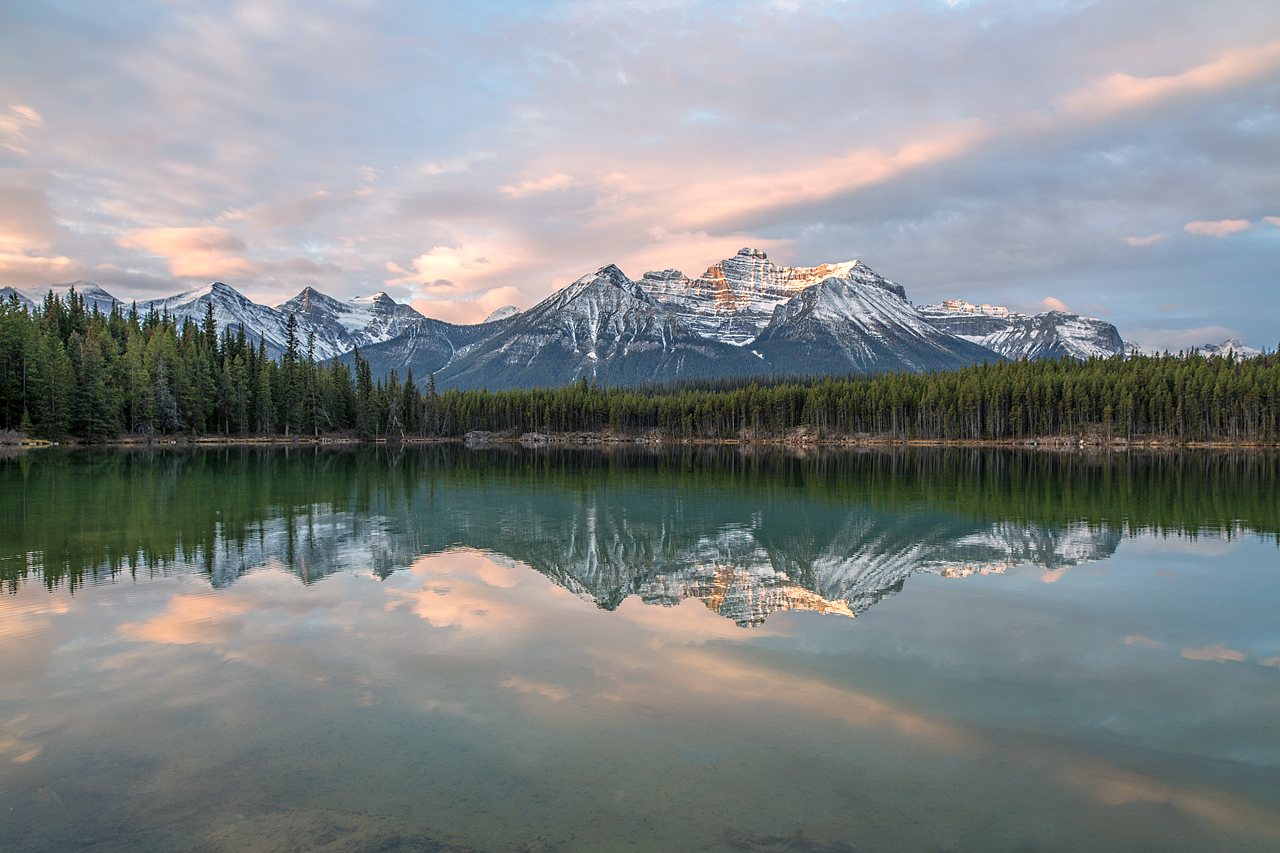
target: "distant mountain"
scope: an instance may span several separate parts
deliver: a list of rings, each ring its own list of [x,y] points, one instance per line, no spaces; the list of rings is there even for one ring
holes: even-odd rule
[[[1026,315],[987,305],[978,306],[959,300],[949,300],[941,304],[922,306],[919,310],[921,317],[938,329],[994,351],[1000,355],[1013,360],[1067,357],[1082,359],[1126,354],[1126,347],[1115,327],[1108,322],[1063,311],[1051,311],[1035,315]]]
[[[235,328],[243,325],[249,340],[256,344],[261,338],[272,353],[277,355],[286,349],[286,334],[287,317],[274,309],[252,302],[233,288],[221,282],[214,282],[173,296],[138,303],[137,310],[141,316],[153,312],[167,314],[180,320],[189,318],[199,323],[205,318],[208,305],[212,304],[214,318],[220,330],[227,327]],[[305,345],[305,332],[299,331],[299,338]]]
[[[402,379],[410,368],[418,384],[423,384],[431,373],[439,374],[454,361],[464,356],[474,347],[492,337],[507,324],[501,320],[474,325],[457,325],[430,318],[425,318],[400,335],[382,342],[359,347],[360,356],[368,360],[373,376],[383,376],[394,370]],[[351,363],[353,353],[346,353],[339,359]]]
[[[1229,339],[1220,344],[1207,344],[1199,348],[1204,356],[1218,356],[1225,357],[1232,354],[1238,359],[1253,358],[1262,354],[1260,350],[1245,345],[1237,339]]]
[[[512,305],[508,305],[499,308],[489,314],[482,323],[490,323],[509,318],[519,313],[520,309]]]
[[[990,350],[931,326],[906,300],[901,287],[888,282],[860,264],[849,270],[846,277],[832,276],[806,288],[786,302],[777,306],[768,324],[750,346],[780,373],[834,373],[952,369],[987,360],[1000,361],[1000,356]]]
[[[426,318],[409,305],[397,303],[383,292],[367,297],[358,297],[343,303],[308,286],[296,296],[275,308],[282,316],[295,315],[308,331],[315,331],[317,357],[328,359],[350,351],[355,347],[364,347],[400,336],[424,322]]]
[[[761,359],[736,347],[701,336],[648,297],[643,288],[611,264],[571,284],[529,310],[489,324],[494,333],[476,342],[436,373],[437,384],[496,389],[564,385],[583,376],[614,385],[661,381],[700,376],[746,376],[769,371]]]
[[[645,273],[638,283],[651,300],[673,314],[699,335],[716,340],[741,346],[755,339],[772,319],[775,309],[808,288],[832,276],[855,281],[873,281],[877,286],[890,288],[905,298],[905,292],[900,286],[881,278],[857,261],[808,267],[778,267],[769,261],[765,252],[744,247],[733,257],[714,264],[698,278],[691,280],[678,270]]]
[[[692,280],[677,270],[650,271],[634,281],[612,264],[581,278],[525,312],[506,305],[475,325],[459,325],[428,318],[382,293],[341,302],[310,287],[275,308],[253,303],[227,284],[216,282],[178,295],[139,304],[139,312],[154,310],[201,322],[209,305],[220,328],[243,326],[251,341],[262,340],[273,356],[284,351],[288,318],[296,318],[299,349],[305,352],[308,335],[314,334],[317,359],[348,358],[357,346],[376,376],[411,370],[420,383],[433,373],[437,386],[498,389],[563,385],[584,376],[613,385],[695,378],[744,377],[767,374],[836,374],[947,369],[1002,359],[1111,356],[1129,351],[1112,324],[1062,311],[1026,315],[957,300],[916,308],[907,300],[905,289],[856,260],[810,267],[779,267],[760,250],[745,248]],[[106,312],[121,301],[89,281],[40,289],[0,289],[0,299],[12,293],[27,304],[38,304],[50,288],[60,299],[74,286],[87,302]],[[1258,353],[1236,340],[1202,350],[1247,357]]]
[[[35,308],[35,303],[21,291],[10,286],[6,286],[0,289],[0,302],[7,304],[11,298],[16,298],[20,304],[29,309]]]
[[[84,300],[86,310],[92,311],[95,305],[101,313],[110,313],[113,305],[125,305],[123,301],[118,299],[93,282],[78,281],[69,283],[29,288],[18,290],[10,287],[0,288],[0,298],[7,299],[10,293],[16,293],[21,301],[25,302],[30,307],[36,307],[42,304],[47,294],[51,292],[60,300],[65,300],[72,289]]]

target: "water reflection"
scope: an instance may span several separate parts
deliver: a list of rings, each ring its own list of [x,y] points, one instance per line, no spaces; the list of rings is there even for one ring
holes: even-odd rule
[[[1271,456],[1087,457],[958,452],[836,454],[467,452],[458,447],[340,452],[226,451],[34,454],[0,466],[0,557],[11,594],[0,596],[0,763],[0,850],[488,850],[1117,850],[1270,849],[1280,837],[1280,759],[1271,732],[1276,702],[1275,547],[1277,497]],[[781,608],[865,613],[866,619],[815,618]],[[1012,564],[1040,567],[989,578]]]
[[[371,571],[383,579],[421,557],[459,547],[475,548],[532,568],[584,600],[611,611],[630,596],[657,606],[695,599],[741,626],[760,625],[772,611],[802,609],[854,617],[900,589],[918,571],[954,578],[1030,564],[1053,572],[1111,557],[1123,537],[1137,529],[1191,535],[1212,531],[1229,537],[1249,530],[1275,535],[1280,503],[1275,455],[1078,456],[985,451],[888,451],[800,455],[723,449],[640,451],[471,450],[432,446],[344,451],[231,449],[172,452],[45,452],[0,462],[5,530],[0,540],[0,579],[12,588],[37,576],[51,587],[142,572],[154,575],[196,566],[220,589],[260,566],[279,565],[308,584],[339,571]]]

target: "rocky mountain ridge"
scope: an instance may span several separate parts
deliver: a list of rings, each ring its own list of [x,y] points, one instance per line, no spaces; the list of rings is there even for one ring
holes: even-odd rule
[[[1110,323],[1064,311],[1054,310],[1035,315],[1027,315],[988,305],[976,306],[960,300],[948,300],[940,304],[920,306],[919,312],[921,317],[936,328],[991,350],[1006,358],[1014,360],[1067,357],[1081,359],[1125,354],[1125,346],[1116,328]]]
[[[180,294],[137,304],[139,312],[158,311],[200,322],[211,305],[219,327],[243,326],[250,340],[262,340],[273,356],[285,349],[289,316],[296,320],[298,347],[302,352],[313,335],[316,359],[347,358],[357,346],[377,375],[410,369],[420,383],[433,373],[438,387],[507,388],[562,384],[586,377],[617,385],[703,377],[741,377],[771,374],[833,374],[950,369],[1003,358],[1106,357],[1130,350],[1111,323],[1062,311],[1028,315],[957,300],[917,308],[907,300],[905,289],[857,261],[793,268],[774,265],[764,252],[746,247],[693,279],[678,270],[649,271],[634,281],[614,265],[604,266],[524,311],[506,305],[473,326],[433,320],[382,293],[341,302],[310,287],[273,308],[255,303],[220,281]],[[49,290],[63,299],[73,286],[88,304],[104,312],[124,303],[90,281],[0,293],[34,308]],[[1258,352],[1234,340],[1200,351],[1250,357]]]

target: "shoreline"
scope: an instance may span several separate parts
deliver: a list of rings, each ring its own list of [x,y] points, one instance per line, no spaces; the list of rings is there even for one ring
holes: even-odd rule
[[[534,433],[472,431],[462,436],[398,436],[363,439],[352,436],[250,436],[242,437],[177,435],[161,437],[126,436],[95,442],[72,439],[58,442],[10,435],[0,439],[0,446],[7,450],[30,450],[50,447],[95,448],[225,447],[244,446],[279,447],[317,447],[359,445],[403,445],[458,444],[473,448],[489,446],[553,447],[639,447],[716,446],[807,449],[812,448],[994,448],[1036,450],[1120,451],[1131,450],[1280,450],[1280,441],[1180,441],[1168,439],[1113,439],[1092,435],[1066,435],[1011,439],[944,439],[910,438],[869,434],[837,437],[817,436],[801,428],[783,435],[717,438],[683,438],[659,435],[653,430],[638,435],[608,432]]]

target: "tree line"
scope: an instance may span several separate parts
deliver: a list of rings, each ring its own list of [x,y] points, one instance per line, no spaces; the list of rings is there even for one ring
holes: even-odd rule
[[[0,425],[41,438],[103,440],[125,433],[266,436],[349,434],[362,438],[457,437],[474,430],[515,433],[614,432],[686,439],[769,438],[803,427],[818,438],[864,435],[951,440],[1007,440],[1088,432],[1109,438],[1185,441],[1280,441],[1280,357],[1274,352],[1248,359],[1187,353],[1077,360],[1067,358],[977,365],[950,371],[834,377],[762,377],[753,381],[709,379],[633,388],[601,386],[584,378],[568,386],[500,391],[436,389],[433,376],[418,384],[410,371],[376,378],[357,349],[349,359],[317,361],[312,340],[301,340],[290,316],[284,351],[275,358],[240,326],[219,331],[210,305],[202,322],[116,306],[108,314],[88,307],[73,289],[63,301],[50,295],[33,311],[13,297],[0,307]]]

